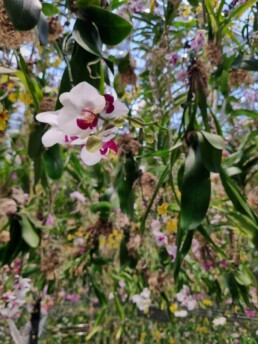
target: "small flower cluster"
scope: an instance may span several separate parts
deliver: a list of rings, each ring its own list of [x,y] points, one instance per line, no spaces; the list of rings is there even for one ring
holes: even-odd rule
[[[17,276],[16,279],[14,286],[14,290],[8,290],[4,293],[3,293],[0,306],[0,313],[4,318],[9,319],[7,318],[15,319],[19,318],[21,314],[22,309],[26,303],[25,299],[27,294],[31,289],[31,283],[30,279]]]
[[[119,116],[125,116],[128,112],[127,107],[122,103],[114,99],[114,97],[108,94],[102,95],[92,86],[86,82],[81,82],[70,91],[62,94],[59,99],[63,106],[60,110],[45,112],[39,114],[35,117],[39,122],[50,124],[51,128],[43,135],[42,142],[45,147],[50,147],[58,143],[64,145],[78,145],[82,147],[81,154],[81,158],[86,165],[95,165],[111,151],[118,152],[117,146],[113,139],[115,135],[116,126],[110,122]]]
[[[186,307],[188,311],[191,311],[195,309],[197,305],[197,302],[193,296],[191,295],[189,287],[185,285],[184,284],[182,289],[178,294],[177,292],[176,297],[177,301],[181,303],[181,306]]]
[[[177,252],[177,247],[174,243],[170,243],[167,235],[161,231],[161,222],[160,224],[159,220],[153,220],[151,224],[151,229],[157,246],[161,247],[165,247],[169,256],[171,257],[172,262],[175,261],[176,256]]]
[[[131,300],[132,300],[133,303],[136,303],[136,305],[139,310],[144,312],[147,313],[151,304],[150,294],[151,294],[149,289],[148,288],[144,288],[142,292],[139,294],[132,296]]]

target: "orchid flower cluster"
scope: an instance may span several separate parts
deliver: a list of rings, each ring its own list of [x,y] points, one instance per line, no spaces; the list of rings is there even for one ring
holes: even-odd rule
[[[147,313],[151,305],[151,301],[150,297],[151,293],[149,289],[148,288],[144,288],[142,292],[131,297],[132,302],[136,304],[137,308],[145,313]]]
[[[42,136],[42,142],[45,147],[50,147],[56,144],[67,145],[78,145],[82,147],[80,156],[83,162],[87,165],[96,165],[101,159],[106,157],[111,150],[117,154],[118,150],[116,143],[113,139],[117,128],[113,121],[128,114],[128,108],[122,103],[109,94],[100,95],[98,91],[92,86],[86,82],[81,82],[70,91],[62,94],[59,99],[63,106],[60,110],[54,111],[42,112],[35,117],[40,122],[49,124],[52,127]]]
[[[16,325],[15,321],[22,317],[27,311],[29,318],[34,306],[35,295],[39,294],[37,288],[33,287],[31,279],[22,277],[19,275],[13,275],[13,271],[10,270],[8,266],[4,266],[3,269],[2,279],[0,285],[1,290],[0,303],[0,314],[8,323],[11,335],[15,344],[27,344],[28,342],[31,329],[31,324],[30,320],[26,323],[22,332],[20,332]],[[41,294],[41,306],[40,310],[41,314],[41,319],[39,325],[39,336],[43,331],[44,325],[48,314],[54,303],[53,298],[49,295],[47,295],[47,286]],[[11,284],[13,284],[13,288],[9,288]]]
[[[171,261],[174,262],[177,254],[177,246],[174,244],[169,243],[169,240],[167,235],[161,231],[161,224],[159,220],[153,220],[151,224],[151,230],[157,246],[161,247],[165,247],[166,250],[169,256],[171,257]]]

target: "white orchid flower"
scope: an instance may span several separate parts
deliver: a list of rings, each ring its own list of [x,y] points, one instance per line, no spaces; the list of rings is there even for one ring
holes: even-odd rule
[[[51,128],[43,135],[42,142],[45,147],[50,147],[57,143],[63,144],[75,141],[77,142],[74,144],[81,144],[80,139],[84,144],[89,136],[98,132],[103,133],[102,128],[104,121],[116,117],[126,115],[128,112],[128,108],[122,103],[120,101],[114,100],[114,97],[108,94],[102,95],[99,94],[98,90],[86,82],[81,82],[70,91],[62,94],[59,99],[63,107],[57,111],[44,112],[37,115],[36,119],[41,122],[50,124]],[[102,150],[106,151],[107,145],[104,145],[96,155],[94,151],[94,157],[90,155],[84,156],[88,153],[84,149],[82,154],[84,162],[87,157],[88,164],[95,164],[94,161],[99,161],[102,155],[107,154],[100,151]],[[108,140],[103,140],[104,144]],[[97,155],[99,159],[95,159]]]
[[[60,144],[64,144],[66,142],[65,137],[66,137],[64,133],[58,128],[58,124],[57,120],[59,111],[55,111],[57,112],[47,112],[41,113],[36,116],[36,118],[39,122],[46,123],[51,125],[51,128],[45,132],[45,133],[42,137],[42,142],[45,147],[50,147],[58,143]]]

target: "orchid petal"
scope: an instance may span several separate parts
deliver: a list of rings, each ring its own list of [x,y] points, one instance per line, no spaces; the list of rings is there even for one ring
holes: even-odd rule
[[[68,107],[68,105],[60,110],[58,118],[58,126],[60,130],[64,132],[64,134],[69,135],[78,135],[82,130],[78,127],[77,122],[77,113],[75,108],[71,103]]]
[[[50,112],[45,112],[39,113],[36,117],[36,118],[39,122],[51,124],[49,125],[57,125],[57,120],[59,111],[48,111]]]
[[[50,147],[58,143],[60,144],[64,144],[65,142],[65,136],[58,128],[52,127],[42,136],[42,142],[45,147]]]
[[[101,113],[104,118],[111,118],[120,116],[127,115],[129,111],[126,105],[123,103],[119,101],[115,100],[113,104],[114,105],[114,109],[111,113],[107,113],[104,111]]]
[[[91,166],[97,164],[102,158],[102,157],[99,151],[92,153],[91,154],[88,150],[87,152],[86,146],[85,148],[84,146],[81,152],[81,158],[86,165]]]
[[[69,108],[72,104],[76,108],[79,113],[85,108],[89,108],[93,112],[96,114],[103,110],[105,106],[106,102],[104,97],[100,95],[96,89],[92,86],[86,82],[81,82],[76,86],[69,92],[63,93],[60,97],[60,102],[64,105],[65,109],[68,105]]]

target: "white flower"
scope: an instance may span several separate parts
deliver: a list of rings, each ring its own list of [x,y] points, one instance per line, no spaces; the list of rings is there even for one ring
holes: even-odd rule
[[[155,232],[159,232],[161,228],[161,224],[160,224],[159,220],[153,220],[151,223],[151,229],[153,233]]]
[[[138,295],[138,294],[131,297],[132,302],[136,303],[138,309],[144,312],[147,312],[151,304],[150,294],[150,290],[148,288],[144,288],[142,292]]]
[[[172,262],[174,262],[177,254],[177,246],[175,245],[167,245],[166,248],[168,254],[171,258]]]
[[[15,288],[14,286],[16,297],[19,299],[24,299],[27,293],[31,288],[31,280],[28,278],[19,278],[15,284]]]
[[[116,144],[113,140],[105,141],[103,139],[103,143],[100,149],[96,150],[95,152],[91,152],[87,150],[86,146],[83,147],[81,151],[81,158],[85,164],[89,166],[94,165],[96,164],[110,152],[110,150],[114,151],[116,153],[118,152],[118,148]]]
[[[182,311],[175,311],[174,314],[176,317],[181,317],[182,318],[187,316],[188,314],[189,313],[185,310],[180,310]]]
[[[100,95],[97,89],[86,82],[81,82],[70,91],[62,94],[59,99],[63,106],[59,111],[46,112],[38,114],[35,118],[41,122],[50,124],[51,128],[43,135],[42,142],[45,147],[50,147],[57,143],[63,144],[82,145],[81,158],[86,165],[95,165],[112,150],[117,154],[118,149],[115,143],[112,139],[117,129],[114,125],[110,126],[108,121],[114,117],[126,115],[128,112],[128,108],[118,100],[114,100],[113,96],[108,94]],[[90,138],[95,142],[92,146],[90,143]]]
[[[83,203],[87,200],[86,199],[84,195],[77,191],[73,191],[75,192],[70,193],[70,195],[69,195],[71,199],[74,199],[79,201]]]
[[[52,127],[43,135],[42,140],[44,146],[49,147],[57,143],[63,144],[72,141],[78,137],[81,138],[86,138],[91,134],[96,132],[99,125],[99,113],[104,119],[109,119],[118,116],[126,115],[128,111],[127,107],[122,103],[114,99],[113,96],[107,94],[103,96],[99,94],[98,90],[86,82],[81,82],[70,91],[62,94],[59,99],[63,107],[57,111],[44,112],[37,115],[36,119],[41,122],[50,124]],[[104,124],[102,120],[100,124]]]
[[[64,133],[58,128],[58,124],[57,120],[58,116],[58,111],[56,112],[47,112],[41,113],[36,116],[36,119],[40,122],[50,124],[52,127],[47,131],[45,133],[42,137],[42,142],[45,147],[50,147],[58,143],[60,144],[64,144],[66,142],[66,138]]]
[[[213,321],[213,323],[214,327],[221,326],[225,325],[225,324],[227,320],[225,317],[217,317],[219,318],[215,318]]]

